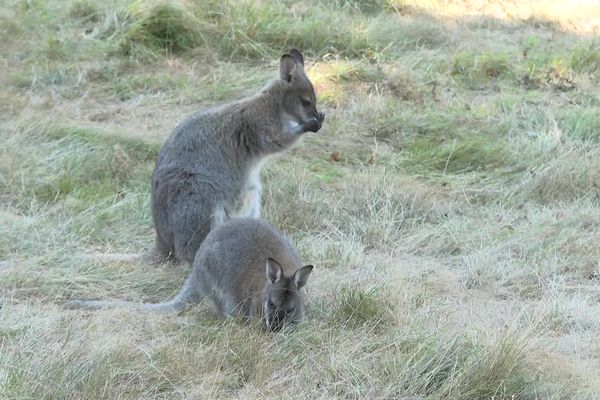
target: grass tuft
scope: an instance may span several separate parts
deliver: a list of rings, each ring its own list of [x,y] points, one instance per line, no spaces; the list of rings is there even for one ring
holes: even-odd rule
[[[494,79],[510,76],[511,68],[510,56],[508,54],[496,53],[459,52],[454,57],[451,69],[451,74],[462,79],[468,86],[473,88],[477,85],[483,85]]]
[[[592,74],[596,76],[600,70],[600,41],[595,40],[580,44],[572,50],[570,65],[574,70],[581,72]]]
[[[491,344],[475,343],[458,336],[447,338],[444,342],[431,336],[405,339],[396,344],[389,352],[389,356],[384,358],[384,370],[389,379],[397,379],[399,384],[405,384],[405,391],[396,389],[394,394],[409,393],[435,399],[451,398],[456,399],[487,399],[491,398],[508,399],[516,398],[531,399],[536,398],[535,392],[530,390],[527,377],[522,368],[525,352],[526,338],[513,332],[501,335]]]
[[[390,303],[385,298],[385,294],[380,290],[373,289],[367,290],[358,286],[353,286],[349,287],[343,287],[338,290],[335,295],[335,308],[333,312],[337,320],[346,325],[353,326],[363,326],[368,324],[370,327],[390,324],[393,317],[391,311]]]
[[[501,138],[473,134],[452,139],[423,137],[417,137],[407,143],[406,150],[409,154],[409,162],[418,165],[422,168],[427,168],[444,173],[456,173],[474,171],[493,171],[499,168],[513,165],[513,156],[508,150],[505,142]]]
[[[141,4],[131,12],[134,21],[126,30],[121,41],[121,49],[125,55],[134,56],[143,56],[157,52],[171,54],[181,53],[202,45],[204,41],[203,34],[208,24],[196,18],[193,13],[182,4],[173,2],[165,2],[149,7]]]
[[[78,0],[72,4],[69,10],[69,17],[77,19],[84,21],[94,22],[98,22],[101,17],[101,13],[96,4],[91,2],[87,0]]]
[[[389,7],[389,1],[385,0],[328,0],[332,3],[341,8],[349,8],[353,11],[360,13],[364,13],[369,14],[378,13],[384,10]]]
[[[308,68],[308,73],[318,94],[318,101],[324,103],[334,105],[340,105],[349,93],[358,89],[365,85],[371,87],[381,82],[385,75],[379,66],[360,62],[344,60],[335,60],[337,61],[321,62],[316,64]]]
[[[600,142],[600,107],[578,107],[567,111],[560,123],[563,132],[566,136],[579,139]]]
[[[27,157],[7,159],[2,169],[5,174],[4,184],[9,192],[14,194],[16,198],[21,198],[20,204],[24,206],[33,200],[43,203],[54,203],[69,196],[83,203],[117,195],[137,181],[144,182],[149,178],[150,168],[157,154],[157,147],[132,139],[109,135],[97,130],[75,127],[46,127],[32,131],[27,135],[11,137],[8,141],[23,148],[28,148]],[[26,176],[20,175],[18,171],[25,168],[30,172]]]

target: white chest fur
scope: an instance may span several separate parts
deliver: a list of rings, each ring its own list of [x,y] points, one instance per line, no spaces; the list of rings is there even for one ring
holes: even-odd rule
[[[267,162],[270,157],[264,157],[264,158],[255,163],[249,171],[247,175],[246,181],[243,187],[242,200],[240,203],[240,208],[235,215],[237,217],[243,217],[260,218],[261,214],[261,191],[260,172],[263,165]]]

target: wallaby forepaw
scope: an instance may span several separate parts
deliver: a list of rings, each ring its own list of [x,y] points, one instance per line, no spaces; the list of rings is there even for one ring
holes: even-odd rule
[[[305,131],[316,132],[318,132],[322,126],[322,123],[324,119],[324,115],[323,113],[319,113],[316,118],[313,118],[303,124]]]

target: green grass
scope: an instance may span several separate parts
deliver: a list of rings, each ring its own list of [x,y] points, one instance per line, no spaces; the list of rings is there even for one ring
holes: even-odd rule
[[[140,3],[140,9],[133,12],[134,23],[127,27],[121,42],[121,49],[125,55],[134,55],[138,47],[146,47],[149,52],[157,52],[164,51],[168,53],[179,53],[188,51],[203,44],[203,31],[199,28],[204,24],[182,6],[172,3],[160,3],[146,10]]]
[[[479,85],[483,85],[490,81],[504,77],[510,76],[511,56],[506,54],[498,53],[487,53],[479,54],[472,52],[460,52],[454,56],[451,69],[452,76],[461,78],[468,87],[476,88]]]
[[[363,326],[367,325],[372,329],[376,329],[376,326],[390,324],[392,321],[391,308],[385,299],[385,294],[381,294],[373,289],[367,291],[359,287],[342,287],[336,294],[335,300],[336,308],[335,313],[340,323],[350,326]]]
[[[98,22],[101,16],[101,13],[98,7],[93,3],[87,0],[81,0],[72,3],[68,14],[71,18],[76,19],[82,22],[82,23],[89,22],[93,23]]]
[[[408,143],[405,150],[411,154],[410,163],[417,162],[420,168],[427,167],[444,174],[450,172],[481,171],[493,171],[498,168],[513,166],[515,161],[505,143],[502,143],[502,139],[480,135],[471,137],[462,137],[451,139],[435,139],[424,137],[419,137]]]
[[[303,48],[317,55],[332,53],[348,56],[358,56],[381,57],[386,55],[388,49],[408,48],[416,46],[433,46],[445,42],[443,29],[437,24],[422,25],[390,13],[361,13],[360,9],[378,9],[378,4],[369,5],[358,2],[338,3],[334,1],[313,1],[308,4],[310,12],[298,6],[291,9],[284,3],[263,4],[259,2],[245,0],[220,2],[213,1],[197,2],[174,1],[144,4],[140,2],[110,10],[96,6],[84,1],[74,3],[66,14],[61,12],[63,21],[68,21],[69,25],[80,28],[83,24],[94,38],[110,38],[104,45],[113,51],[119,49],[125,55],[144,60],[166,54],[198,52],[205,54],[215,53],[230,60],[248,60],[275,56],[282,51],[291,47]],[[54,58],[69,58],[81,44],[72,42],[71,38],[52,35],[48,41],[46,52]],[[36,4],[26,7],[26,13],[36,14],[32,21],[46,20],[55,10]]]
[[[0,7],[2,73],[0,77],[0,285],[0,397],[13,399],[98,398],[232,398],[591,399],[598,393],[598,288],[600,172],[598,76],[598,42],[586,23],[597,14],[593,9],[549,1],[507,2],[382,0],[238,1],[154,0],[150,2],[115,0],[108,1],[10,1]],[[124,310],[85,312],[64,310],[61,303],[70,298],[123,298],[136,301],[162,301],[175,294],[188,272],[187,266],[154,266],[102,256],[144,252],[154,242],[150,211],[150,175],[160,146],[176,124],[196,109],[252,94],[276,76],[279,56],[291,47],[301,48],[326,121],[323,129],[284,156],[269,163],[263,172],[263,217],[289,235],[306,262],[316,266],[307,289],[307,320],[291,333],[267,334],[258,325],[218,320],[205,304],[179,316],[142,315]]]
[[[3,183],[6,191],[21,201],[22,205],[35,201],[43,204],[59,202],[69,196],[72,201],[87,203],[118,195],[131,186],[147,185],[153,162],[156,158],[158,147],[150,145],[131,139],[108,135],[99,131],[77,127],[49,128],[35,127],[29,134],[20,138],[3,135],[9,146],[18,146],[27,151],[26,157],[17,157],[6,159],[2,169],[5,179]],[[26,168],[30,170],[26,177],[17,173]]]
[[[577,46],[572,52],[570,63],[573,69],[591,74],[597,77],[597,74],[600,69],[600,46],[597,40],[582,43]]]
[[[600,140],[600,108],[596,107],[578,107],[567,110],[561,122],[562,129],[565,135],[572,138],[585,140],[596,141]]]

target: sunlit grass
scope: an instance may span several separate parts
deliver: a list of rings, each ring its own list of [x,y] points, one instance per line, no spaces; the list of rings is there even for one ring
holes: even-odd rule
[[[599,277],[600,175],[598,76],[598,41],[592,34],[599,13],[593,2],[506,1],[312,0],[307,2],[159,0],[73,1],[11,1],[0,8],[0,66],[0,219],[0,398],[364,398],[481,399],[593,398],[598,392]],[[158,316],[118,310],[93,313],[63,310],[62,301],[74,297],[161,301],[173,296],[189,271],[187,266],[156,266],[101,257],[142,253],[152,246],[153,232],[150,214],[150,176],[158,149],[175,124],[197,109],[252,94],[276,76],[280,54],[292,47],[301,48],[326,121],[320,133],[307,135],[300,146],[268,164],[263,172],[263,217],[289,235],[307,263],[316,265],[307,290],[307,319],[296,331],[271,335],[252,324],[218,320],[205,303],[180,316]]]

